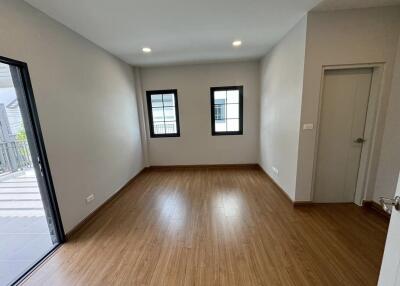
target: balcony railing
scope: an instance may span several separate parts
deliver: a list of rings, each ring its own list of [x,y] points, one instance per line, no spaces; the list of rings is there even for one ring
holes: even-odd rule
[[[7,142],[0,142],[0,174],[10,172],[15,172],[27,168],[32,167],[32,163],[30,151],[29,146],[27,141],[19,141],[15,141]]]
[[[157,124],[158,123],[154,124],[154,130],[155,134],[167,134],[176,133],[176,127],[175,123],[171,124],[172,123],[167,123]]]

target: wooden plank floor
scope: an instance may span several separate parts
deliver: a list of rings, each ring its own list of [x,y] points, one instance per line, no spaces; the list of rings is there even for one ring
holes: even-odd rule
[[[74,235],[70,241],[64,245],[26,281],[26,285],[216,285],[376,285],[385,241],[387,226],[386,220],[372,212],[351,204],[320,205],[293,207],[261,170],[249,168],[158,169],[143,172],[83,229]]]

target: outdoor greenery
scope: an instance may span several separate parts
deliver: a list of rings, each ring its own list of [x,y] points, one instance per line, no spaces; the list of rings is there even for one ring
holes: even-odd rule
[[[27,141],[27,138],[25,130],[21,130],[23,129],[19,130],[17,134],[16,135],[16,139],[19,141]]]

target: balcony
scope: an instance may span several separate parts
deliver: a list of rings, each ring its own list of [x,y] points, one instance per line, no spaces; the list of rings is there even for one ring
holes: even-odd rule
[[[50,235],[38,185],[35,172],[32,166],[31,158],[27,142],[16,142],[0,143],[0,285],[7,285],[13,278],[17,277],[32,265],[37,259],[45,254],[51,249],[53,244]]]

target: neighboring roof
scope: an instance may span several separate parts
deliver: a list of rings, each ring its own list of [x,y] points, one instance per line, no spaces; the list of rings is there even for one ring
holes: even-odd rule
[[[13,87],[12,79],[11,76],[9,68],[9,66],[5,64],[0,63],[0,88],[4,88]]]

